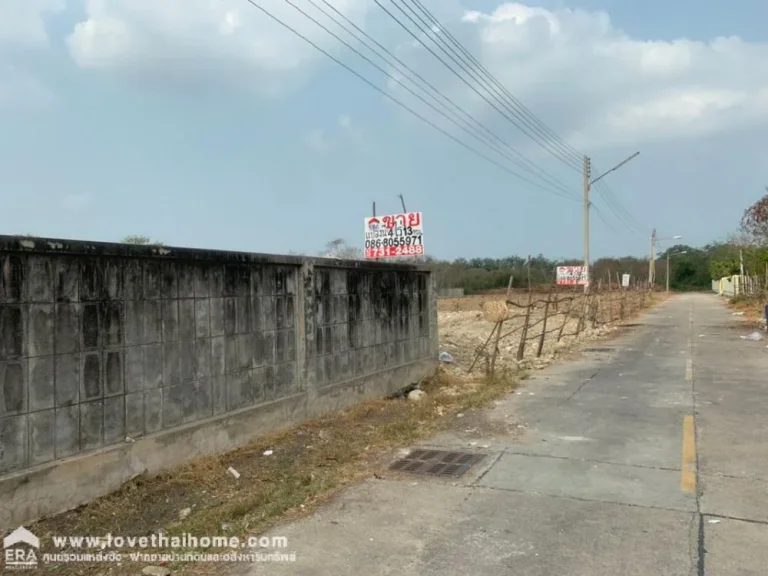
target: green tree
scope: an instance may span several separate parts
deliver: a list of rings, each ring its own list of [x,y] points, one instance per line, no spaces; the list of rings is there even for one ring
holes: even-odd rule
[[[163,246],[164,244],[159,241],[152,241],[149,237],[141,235],[129,235],[122,239],[121,243],[127,244],[138,245],[146,245]]]
[[[768,193],[762,198],[746,209],[741,220],[741,226],[740,230],[747,241],[758,246],[764,246],[768,245]]]

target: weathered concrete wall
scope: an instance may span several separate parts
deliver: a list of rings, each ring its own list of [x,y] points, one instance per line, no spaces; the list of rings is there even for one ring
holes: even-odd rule
[[[180,249],[0,237],[0,502],[0,528],[15,526],[30,519],[76,506],[113,489],[132,476],[145,471],[156,472],[191,458],[232,448],[259,434],[371,397],[386,394],[426,375],[436,365],[437,329],[435,297],[429,272],[411,266]]]
[[[438,298],[459,298],[464,296],[464,288],[443,288],[438,291]]]

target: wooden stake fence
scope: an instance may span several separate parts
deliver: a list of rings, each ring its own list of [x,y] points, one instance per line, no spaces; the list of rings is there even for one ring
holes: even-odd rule
[[[471,373],[480,357],[485,353],[487,375],[494,376],[501,342],[516,335],[518,339],[515,359],[518,363],[524,360],[528,341],[536,341],[535,358],[541,358],[548,335],[552,334],[552,340],[559,342],[567,338],[576,338],[589,326],[596,328],[600,325],[607,325],[623,321],[648,305],[652,296],[642,286],[634,288],[623,288],[617,273],[617,287],[615,291],[609,275],[607,289],[603,289],[601,281],[586,293],[580,287],[576,289],[561,289],[552,284],[545,298],[535,300],[529,278],[527,302],[519,303],[511,296],[511,277],[506,298],[508,313],[504,319],[495,322],[487,339],[477,350],[468,372]],[[521,318],[523,323],[504,333],[504,324]],[[576,319],[575,332],[566,332],[569,321]],[[489,354],[485,352],[490,343],[492,347]],[[542,310],[541,317],[536,318],[538,310]],[[561,315],[562,321],[554,322]],[[618,307],[618,315],[614,312]]]

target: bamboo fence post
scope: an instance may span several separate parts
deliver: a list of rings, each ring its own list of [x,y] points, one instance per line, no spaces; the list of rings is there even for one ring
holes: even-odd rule
[[[581,308],[581,312],[579,317],[579,321],[577,325],[576,335],[577,337],[586,326],[586,318],[588,297],[585,293],[582,297]]]
[[[610,271],[608,271],[607,276],[608,285],[609,289],[609,314],[608,323],[612,323],[614,319],[614,305],[613,290]]]
[[[502,332],[504,321],[505,323],[506,317],[498,322],[494,327],[496,331],[496,336],[493,349],[491,356],[490,363],[487,370],[487,375],[493,377],[495,373],[495,366],[499,350],[499,344]],[[510,274],[506,295],[505,304],[510,301],[512,287],[514,276]],[[493,336],[493,331],[489,339]]]
[[[501,329],[500,323],[498,321],[494,326],[492,330],[487,339],[481,348],[477,351],[474,359],[468,370],[468,374],[471,373],[477,361],[481,354],[485,349],[493,336],[498,329],[499,333]]]
[[[546,333],[547,320],[549,309],[550,301],[552,294],[553,288],[551,285],[547,299],[545,303],[544,313],[544,317],[542,323],[542,328],[538,345],[536,356],[538,358],[540,357],[542,352]]]
[[[530,271],[530,255],[528,261],[528,304],[526,310],[525,318],[517,353],[517,359],[518,361],[522,360],[524,356],[528,329],[532,306],[532,289]]]
[[[597,290],[592,298],[591,303],[591,314],[590,312],[592,327],[593,329],[598,325],[599,319],[604,313],[604,306],[601,306],[601,301],[599,296],[601,292],[602,286],[602,280],[598,280],[598,285]]]
[[[526,313],[524,319],[524,325],[523,325],[519,344],[516,357],[518,361],[522,360],[524,356],[527,336],[527,332],[530,318],[531,306],[529,297],[529,304],[526,309]]]
[[[555,267],[554,282],[553,290],[555,297],[553,303],[553,308],[555,312],[559,312],[559,298],[557,278],[557,267]]]
[[[499,340],[501,333],[502,322],[499,322],[499,327],[496,333],[496,337],[494,342],[492,356],[491,354],[490,366],[486,374],[492,378],[494,376],[495,366],[496,361],[499,348]]]
[[[619,320],[623,322],[625,315],[625,297],[626,291],[621,284],[619,271],[616,272],[617,280],[617,285],[619,292]]]
[[[499,343],[501,335],[504,322],[504,318],[497,323],[497,328],[496,337],[494,342],[494,346],[490,362],[490,367],[487,373],[490,377],[493,377],[495,372],[495,366],[499,349]]]
[[[571,310],[575,301],[575,298],[571,298],[568,307],[565,312],[563,321],[560,328],[558,333],[557,342],[560,342],[563,334],[564,329],[570,316]]]

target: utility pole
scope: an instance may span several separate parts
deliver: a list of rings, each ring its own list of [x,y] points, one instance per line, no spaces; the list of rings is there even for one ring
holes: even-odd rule
[[[674,253],[671,253],[670,248],[666,252],[666,292],[669,293],[670,287],[670,255],[683,255],[688,253],[687,250]]]
[[[590,201],[589,196],[591,186],[609,174],[615,171],[639,155],[639,150],[606,172],[591,180],[591,160],[588,156],[584,155],[583,160],[583,186],[584,204],[583,208],[584,214],[584,268],[587,275],[587,283],[585,286],[585,293],[589,291],[589,267],[590,263],[589,242],[589,221]]]
[[[400,198],[403,211],[403,213],[407,213],[406,205],[405,204],[403,194],[399,194],[398,197]]]
[[[652,289],[655,278],[655,254],[656,232],[655,227],[652,232],[650,243],[649,260],[649,274],[648,279],[649,285],[649,289]]]
[[[744,276],[744,270],[743,255],[743,251],[741,248],[739,252],[740,260],[740,275],[743,276]]]
[[[589,157],[585,155],[583,159],[583,194],[584,244],[584,268],[587,275],[587,282],[589,282],[590,245],[589,240],[589,220],[590,202],[589,198],[590,188],[591,166],[591,162]],[[585,292],[588,291],[588,283],[585,287]]]

